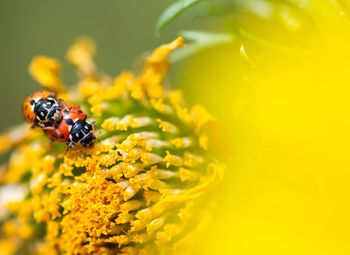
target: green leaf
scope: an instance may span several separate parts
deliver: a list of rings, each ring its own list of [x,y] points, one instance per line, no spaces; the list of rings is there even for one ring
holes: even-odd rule
[[[162,29],[172,21],[178,16],[190,8],[194,5],[202,1],[203,0],[178,0],[167,8],[164,11],[159,18],[156,24],[156,32],[159,33],[161,29]]]
[[[179,34],[181,35],[187,40],[189,40],[198,43],[207,45],[211,45],[223,43],[227,43],[232,41],[232,34],[224,33],[215,33],[206,31],[192,30],[185,30],[187,31],[183,31]]]

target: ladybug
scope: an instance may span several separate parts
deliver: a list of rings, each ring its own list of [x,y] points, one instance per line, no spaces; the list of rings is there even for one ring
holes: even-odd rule
[[[22,112],[24,117],[27,122],[31,123],[33,127],[38,126],[36,127],[46,128],[52,126],[55,122],[61,118],[61,111],[59,103],[55,98],[55,94],[51,92],[47,91],[38,91],[27,97],[24,101],[22,107]]]
[[[91,147],[93,144],[96,138],[94,135],[94,123],[86,120],[87,116],[78,106],[72,105],[66,103],[62,101],[60,101],[61,114],[62,118],[58,121],[53,124],[52,128],[44,129],[44,131],[49,138],[54,141],[61,142],[66,142],[66,143],[70,149],[76,145],[81,145],[84,147]]]

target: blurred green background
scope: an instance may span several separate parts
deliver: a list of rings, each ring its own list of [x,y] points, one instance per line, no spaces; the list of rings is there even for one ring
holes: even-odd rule
[[[0,92],[0,131],[15,124],[22,123],[21,108],[21,101],[32,92],[41,88],[31,79],[28,73],[28,65],[32,57],[36,55],[48,55],[63,61],[66,49],[77,36],[84,35],[92,37],[97,42],[97,53],[96,60],[99,68],[112,75],[116,75],[122,70],[135,68],[142,58],[142,54],[152,49],[162,43],[173,39],[184,23],[188,23],[186,16],[181,18],[164,31],[160,37],[155,36],[154,27],[157,19],[162,12],[172,1],[168,0],[152,0],[142,1],[130,0],[126,1],[118,0],[77,0],[73,1],[65,0],[56,1],[50,0],[41,0],[31,1],[19,0],[15,1],[7,0],[0,0],[0,7]],[[75,77],[73,69],[64,63],[62,75],[68,84],[74,83]]]

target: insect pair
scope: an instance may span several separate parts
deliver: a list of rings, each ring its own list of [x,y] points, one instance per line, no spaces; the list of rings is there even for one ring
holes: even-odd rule
[[[94,122],[87,121],[87,114],[81,110],[78,106],[72,105],[65,102],[61,99],[56,99],[55,94],[48,91],[38,91],[27,97],[23,103],[23,115],[26,121],[32,124],[33,127],[40,127],[49,138],[51,140],[59,142],[65,142],[70,149],[76,145],[80,145],[84,147],[88,147],[92,146],[96,138],[94,134]]]

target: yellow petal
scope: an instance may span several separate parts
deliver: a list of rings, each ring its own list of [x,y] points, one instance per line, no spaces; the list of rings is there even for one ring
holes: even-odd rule
[[[61,66],[58,60],[45,56],[37,56],[32,59],[32,60],[29,67],[29,72],[32,77],[44,87],[50,90],[59,92],[63,90],[63,86],[60,77],[60,72]]]
[[[85,37],[81,37],[76,39],[72,46],[71,46],[67,52],[66,57],[68,61],[72,64],[80,71],[83,76],[88,76],[94,74],[96,68],[93,59],[96,49],[95,43],[89,38]]]

